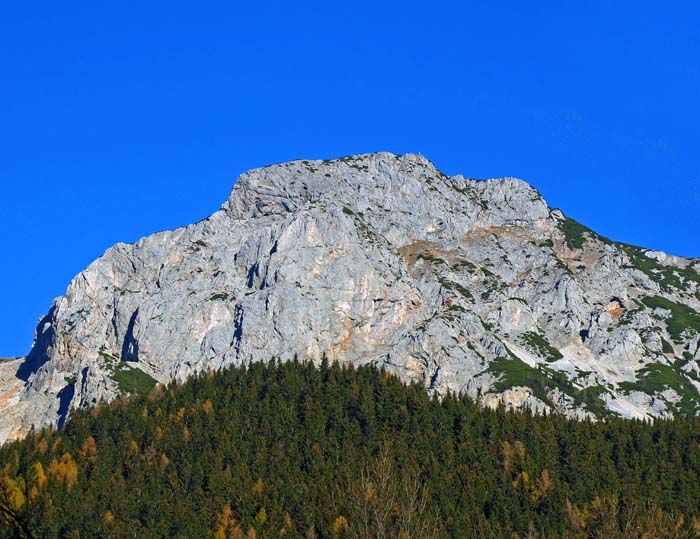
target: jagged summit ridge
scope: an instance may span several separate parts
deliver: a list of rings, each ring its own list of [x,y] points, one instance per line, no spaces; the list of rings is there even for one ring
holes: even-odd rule
[[[117,244],[75,278],[38,326],[36,341],[16,380],[7,383],[0,437],[20,432],[30,425],[60,424],[72,408],[89,406],[143,386],[227,365],[296,357],[382,365],[407,380],[420,379],[434,392],[463,391],[491,406],[500,402],[516,408],[553,409],[577,417],[619,414],[628,417],[655,417],[698,411],[698,341],[700,300],[698,262],[611,242],[550,208],[536,189],[518,179],[475,180],[445,175],[423,156],[377,153],[324,161],[295,161],[243,173],[219,212],[193,225],[148,236],[134,244]]]
[[[457,207],[468,208],[477,201],[476,197],[482,192],[496,203],[503,203],[506,208],[512,198],[519,213],[523,210],[522,203],[529,199],[545,204],[538,192],[524,181],[513,178],[490,180],[468,180],[460,176],[448,177],[439,172],[432,163],[422,156],[410,154],[402,156],[386,153],[378,153],[321,161],[298,161],[256,169],[242,175],[222,209],[236,219],[242,219],[301,211],[311,204],[343,202],[361,212],[371,208],[380,208],[414,214],[434,205],[430,199],[422,201],[411,197],[426,190],[445,195],[445,203],[450,202],[450,196],[472,192],[473,196],[451,201],[457,203]],[[438,204],[437,208],[444,210],[455,208]]]

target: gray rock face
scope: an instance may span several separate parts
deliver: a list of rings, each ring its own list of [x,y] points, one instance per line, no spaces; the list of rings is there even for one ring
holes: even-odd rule
[[[609,242],[549,207],[535,189],[518,179],[476,180],[445,176],[422,156],[381,153],[324,161],[300,161],[254,170],[241,176],[223,207],[207,219],[187,227],[152,235],[134,244],[117,244],[76,277],[37,328],[35,344],[14,378],[0,378],[13,399],[0,421],[0,437],[20,436],[30,426],[60,425],[71,410],[115,398],[141,381],[183,379],[199,371],[257,361],[301,359],[380,364],[406,380],[422,380],[432,392],[464,392],[490,406],[554,410],[576,417],[603,417],[610,412],[628,417],[656,417],[698,411],[700,302],[700,262]]]

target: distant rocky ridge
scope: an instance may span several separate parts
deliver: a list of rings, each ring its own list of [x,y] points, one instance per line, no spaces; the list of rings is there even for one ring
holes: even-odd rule
[[[610,241],[551,208],[534,188],[517,179],[474,180],[444,175],[422,156],[380,153],[323,161],[296,161],[243,173],[223,207],[207,219],[187,227],[155,234],[132,244],[117,244],[78,275],[38,325],[34,345],[26,359],[0,362],[0,441],[26,433],[31,426],[61,425],[70,411],[174,379],[182,380],[199,371],[255,361],[303,359],[379,364],[406,380],[422,380],[432,392],[464,392],[488,406],[503,405],[517,409],[554,410],[577,418],[603,418],[611,414],[632,418],[668,417],[700,411],[700,262]]]

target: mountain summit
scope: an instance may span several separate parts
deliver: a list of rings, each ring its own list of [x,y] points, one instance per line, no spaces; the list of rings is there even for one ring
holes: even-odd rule
[[[183,380],[195,372],[258,361],[304,359],[380,365],[407,381],[420,380],[434,393],[464,392],[487,405],[560,412],[577,418],[617,415],[633,418],[667,417],[700,411],[700,262],[607,240],[549,206],[535,189],[517,178],[474,180],[444,175],[422,156],[378,153],[324,161],[295,161],[243,173],[221,209],[197,224],[148,236],[134,244],[117,244],[78,275],[39,323],[33,348],[25,359],[0,363],[0,440],[24,434],[30,426],[61,425],[71,410],[147,389],[157,381]]]

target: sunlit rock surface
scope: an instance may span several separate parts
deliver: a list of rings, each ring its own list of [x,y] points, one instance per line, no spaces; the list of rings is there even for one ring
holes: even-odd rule
[[[38,326],[34,348],[18,370],[19,361],[0,364],[0,440],[26,433],[30,426],[61,425],[72,409],[112,399],[144,382],[183,379],[199,371],[274,359],[322,360],[381,365],[407,381],[420,380],[434,393],[464,392],[487,405],[560,412],[578,418],[604,418],[608,413],[645,419],[698,411],[700,299],[700,262],[610,242],[550,208],[535,189],[518,179],[475,180],[445,176],[422,156],[381,153],[324,161],[299,161],[253,170],[241,176],[221,209],[202,222],[147,237],[134,244],[117,244],[75,278]]]

